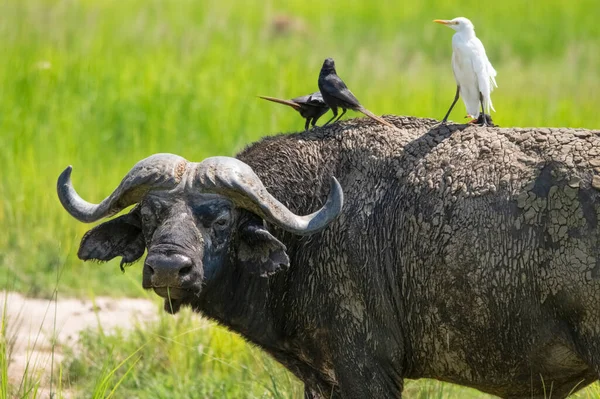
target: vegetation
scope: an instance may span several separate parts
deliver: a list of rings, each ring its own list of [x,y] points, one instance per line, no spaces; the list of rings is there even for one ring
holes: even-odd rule
[[[219,327],[214,327],[206,321],[195,318],[187,308],[175,317],[162,313],[158,321],[136,326],[132,332],[105,335],[101,330],[88,331],[81,336],[83,350],[68,357],[63,383],[85,392],[98,391],[99,381],[106,380],[107,389],[123,378],[118,397],[162,398],[254,398],[267,397],[280,398],[299,397],[302,392],[301,384],[269,357],[256,348],[246,345],[240,338]]]
[[[104,265],[82,263],[75,257],[80,237],[90,226],[75,221],[61,208],[55,193],[56,178],[67,165],[72,164],[74,185],[84,198],[97,202],[109,193],[137,160],[157,152],[172,152],[196,161],[212,155],[231,155],[263,135],[301,130],[303,123],[293,111],[256,99],[257,94],[289,98],[317,90],[317,76],[324,57],[335,57],[339,73],[366,107],[378,114],[399,114],[442,118],[456,90],[450,65],[452,31],[431,22],[435,18],[451,18],[461,15],[471,18],[498,73],[499,89],[493,93],[495,122],[503,126],[549,126],[600,127],[600,77],[600,26],[596,20],[597,0],[528,2],[509,0],[498,2],[434,0],[415,2],[367,2],[360,0],[330,0],[325,2],[248,0],[242,3],[232,0],[6,0],[0,3],[0,54],[0,208],[0,286],[39,296],[52,296],[58,274],[60,295],[86,295],[141,296],[139,263],[128,269],[124,276],[118,271],[118,260]],[[82,356],[71,359],[64,377],[66,383],[109,394],[102,380],[114,385],[127,372],[119,388],[121,397],[147,397],[143,393],[177,393],[182,397],[300,397],[298,384],[276,364],[226,331],[179,318],[164,317],[157,324],[136,329],[134,335],[110,337],[94,331],[84,335]],[[468,395],[440,383],[408,385],[409,397],[447,397]],[[462,122],[465,109],[460,102],[450,117]],[[2,378],[0,392],[7,392],[6,378]],[[7,346],[0,339],[0,359]]]

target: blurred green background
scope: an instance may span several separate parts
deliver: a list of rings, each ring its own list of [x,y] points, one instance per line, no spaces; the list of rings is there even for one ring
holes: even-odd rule
[[[600,23],[600,5],[597,0],[564,1],[560,0],[535,1],[507,0],[501,2],[436,0],[414,2],[339,0],[318,1],[150,0],[1,0],[0,5],[0,181],[0,286],[37,296],[49,296],[58,282],[60,295],[91,295],[136,296],[144,294],[140,287],[140,263],[120,274],[117,260],[104,265],[80,262],[75,255],[82,234],[91,227],[75,221],[61,208],[55,193],[56,178],[67,165],[72,164],[74,186],[84,198],[96,203],[110,193],[127,171],[140,159],[156,152],[173,152],[195,161],[214,155],[231,155],[264,135],[301,130],[304,122],[290,109],[255,98],[258,94],[289,98],[317,91],[317,78],[324,57],[334,57],[339,74],[366,107],[376,113],[442,118],[454,96],[455,85],[450,64],[452,30],[431,22],[434,18],[470,17],[496,71],[499,88],[493,93],[494,121],[502,126],[560,126],[598,128],[600,124]],[[465,111],[460,101],[450,118],[462,122]],[[359,116],[350,112],[346,118]]]
[[[75,255],[79,239],[87,227],[64,213],[55,195],[56,176],[69,164],[74,165],[73,183],[83,197],[95,203],[108,195],[135,162],[155,152],[173,152],[195,161],[214,155],[233,155],[244,146],[265,135],[300,130],[304,123],[293,110],[255,98],[258,94],[290,98],[317,90],[317,78],[323,59],[331,55],[336,60],[338,72],[365,106],[377,114],[396,114],[442,118],[456,90],[450,65],[452,29],[432,23],[432,19],[470,16],[496,70],[499,87],[493,94],[495,122],[503,126],[571,126],[592,128],[600,126],[600,25],[596,20],[600,6],[596,0],[569,3],[557,0],[524,2],[519,0],[496,2],[466,1],[377,2],[331,0],[324,2],[290,1],[176,0],[82,0],[78,1],[4,0],[0,3],[0,133],[2,141],[0,148],[0,267],[11,271],[0,276],[19,290],[42,295],[48,291],[62,265],[61,292],[76,293],[91,290],[98,294],[135,295],[139,292],[134,283],[140,267],[128,269],[134,279],[123,279],[115,262],[105,266],[79,263]],[[465,108],[460,102],[450,117],[464,122]]]

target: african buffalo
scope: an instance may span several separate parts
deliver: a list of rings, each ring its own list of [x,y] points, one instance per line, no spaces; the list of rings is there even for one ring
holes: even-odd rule
[[[79,221],[94,222],[137,204],[130,212],[95,227],[83,236],[78,257],[105,261],[121,255],[125,264],[137,261],[147,248],[142,284],[165,298],[165,309],[174,313],[184,304],[226,326],[263,348],[305,383],[305,398],[401,398],[404,378],[433,378],[473,387],[506,398],[562,398],[600,378],[600,131],[573,129],[482,128],[464,125],[438,126],[434,120],[405,117],[387,117],[401,130],[397,131],[361,118],[302,133],[268,137],[251,145],[234,158],[219,157],[192,164],[175,155],[159,154],[138,162],[113,193],[98,206],[86,202],[71,187],[69,167],[58,179],[58,194],[65,209]]]

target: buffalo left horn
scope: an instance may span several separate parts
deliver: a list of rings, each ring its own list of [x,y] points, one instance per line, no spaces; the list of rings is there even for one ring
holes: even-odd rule
[[[83,222],[93,222],[114,215],[123,209],[140,201],[147,192],[153,189],[171,189],[178,185],[189,163],[184,158],[171,154],[155,154],[138,162],[127,174],[116,189],[105,199],[99,204],[92,204],[82,199],[74,189],[70,178],[72,167],[68,166],[60,175],[57,182],[57,190],[60,201],[65,209],[75,218]]]
[[[321,209],[311,214],[304,216],[296,215],[267,191],[260,179],[254,172],[250,166],[235,158],[219,156],[208,158],[201,162],[193,165],[196,169],[195,177],[193,182],[194,188],[202,191],[211,192],[225,196],[238,206],[253,212],[282,229],[295,234],[304,235],[311,234],[321,230],[330,224],[341,212],[343,204],[343,191],[338,181],[332,176],[330,180],[330,188],[327,200]]]

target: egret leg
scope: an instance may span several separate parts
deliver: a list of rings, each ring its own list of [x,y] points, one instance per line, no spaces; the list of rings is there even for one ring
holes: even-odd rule
[[[489,126],[487,122],[486,116],[484,110],[483,96],[481,92],[480,93],[481,112],[482,118],[482,122],[481,126],[485,127]]]
[[[459,98],[459,92],[460,86],[457,85],[457,87],[455,97],[449,109],[443,119],[441,123],[444,124],[447,122],[448,117]]]
[[[343,112],[340,115],[334,122],[334,123],[336,122],[346,113],[347,109],[345,108],[343,108]]]
[[[308,131],[309,130],[309,126],[311,119],[312,118],[306,118],[305,127],[305,131]]]
[[[336,118],[338,114],[337,107],[330,107],[333,113],[333,115],[331,119],[326,122],[323,126],[323,127],[328,125],[330,122]]]

